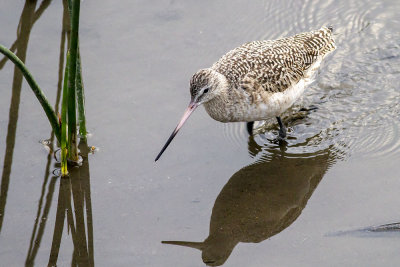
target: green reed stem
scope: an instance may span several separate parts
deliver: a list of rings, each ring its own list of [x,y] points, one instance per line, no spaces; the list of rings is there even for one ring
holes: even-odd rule
[[[79,22],[80,0],[74,0],[72,3],[72,23],[71,27],[70,50],[69,75],[68,84],[68,131],[69,135],[68,150],[69,159],[76,162],[79,160],[78,156],[77,141],[76,118],[76,74],[78,42]]]
[[[85,110],[84,103],[85,105],[84,90],[82,79],[81,65],[80,50],[78,45],[77,65],[76,82],[77,103],[78,107],[79,134],[82,141],[86,141],[86,136],[87,134],[86,127]]]
[[[77,53],[77,63],[76,82],[75,80],[76,88],[78,113],[79,131],[80,138],[84,141],[86,141],[87,135],[86,125],[85,112],[85,106],[84,89],[82,80],[81,61],[79,44],[78,42]],[[68,0],[67,3],[71,21],[72,21],[72,0]]]
[[[60,126],[58,121],[57,116],[44,94],[34,79],[32,75],[28,70],[23,62],[13,53],[8,49],[2,45],[0,45],[0,52],[10,59],[20,70],[24,76],[29,85],[42,106],[46,114],[57,139],[60,143],[61,137],[61,133]]]
[[[68,139],[68,135],[67,137],[68,131],[67,132],[68,125],[67,120],[68,98],[68,80],[69,72],[68,68],[69,68],[70,55],[68,51],[67,55],[66,64],[64,73],[63,92],[62,98],[61,117],[61,175],[64,176],[68,175],[67,165]]]
[[[69,15],[70,13],[70,18],[72,21],[72,0],[67,0]]]

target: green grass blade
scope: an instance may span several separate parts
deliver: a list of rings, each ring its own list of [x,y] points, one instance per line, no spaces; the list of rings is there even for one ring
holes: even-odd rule
[[[0,52],[10,59],[20,70],[37,98],[42,106],[46,114],[57,139],[60,143],[61,137],[61,133],[60,126],[58,121],[57,116],[44,94],[34,79],[32,75],[28,70],[23,62],[13,53],[8,49],[2,45],[0,45]]]
[[[76,86],[77,104],[78,112],[79,132],[80,138],[84,141],[86,141],[87,133],[86,127],[85,110],[85,104],[84,89],[82,80],[81,61],[80,55],[79,42],[78,41],[77,52],[77,61],[76,82]],[[72,21],[72,0],[68,0],[67,3],[71,21]]]
[[[72,19],[72,0],[67,0],[68,8],[70,15],[71,21]]]
[[[81,62],[79,47],[78,45],[78,54],[76,80],[77,105],[78,111],[79,133],[82,140],[82,141],[86,141],[86,137],[87,133],[86,128],[85,109],[84,104],[85,106],[84,89],[82,81]]]
[[[67,53],[67,57],[65,69],[64,74],[63,93],[62,97],[61,118],[61,172],[62,176],[64,176],[68,175],[67,164],[67,155],[68,149],[67,150],[68,139],[68,135],[67,137],[68,131],[67,132],[68,124],[67,120],[68,98],[68,81],[69,71],[68,69],[69,65],[70,57],[69,53]]]
[[[80,0],[74,0],[72,3],[72,23],[71,28],[70,51],[69,73],[68,86],[68,127],[69,137],[68,148],[69,159],[75,162],[79,161],[78,155],[77,144],[76,116],[76,72],[78,43],[79,21],[80,4]]]

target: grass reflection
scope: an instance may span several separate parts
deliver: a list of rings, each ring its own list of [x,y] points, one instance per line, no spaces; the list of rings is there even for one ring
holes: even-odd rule
[[[61,178],[60,183],[57,210],[53,238],[49,260],[49,266],[56,266],[60,248],[65,222],[68,230],[71,235],[74,247],[71,265],[78,266],[94,266],[93,231],[93,225],[91,201],[90,190],[90,177],[88,157],[89,150],[86,143],[82,142],[78,145],[84,162],[80,168],[72,168],[70,172],[70,176]]]
[[[14,69],[14,73],[12,89],[12,94],[10,104],[8,125],[6,141],[6,145],[0,189],[0,232],[1,232],[5,214],[5,210],[13,158],[17,125],[19,113],[19,108],[21,91],[23,79],[23,75],[15,65]],[[50,3],[52,1],[43,1],[39,8],[36,11],[37,0],[26,1],[18,24],[17,37],[11,48],[22,61],[25,62],[30,34],[34,23],[38,20]],[[3,68],[8,58],[4,57],[0,62],[0,69]]]

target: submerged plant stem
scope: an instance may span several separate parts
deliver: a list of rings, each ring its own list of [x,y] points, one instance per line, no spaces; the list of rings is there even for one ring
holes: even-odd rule
[[[46,114],[57,139],[60,143],[61,137],[61,131],[59,123],[56,114],[51,106],[48,101],[46,97],[34,79],[32,75],[28,70],[23,62],[13,53],[7,48],[0,44],[0,52],[10,59],[20,70],[37,98],[42,106]]]

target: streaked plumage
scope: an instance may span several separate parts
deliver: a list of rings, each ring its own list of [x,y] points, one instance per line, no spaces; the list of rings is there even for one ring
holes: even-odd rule
[[[190,81],[191,102],[182,119],[156,159],[158,159],[186,120],[197,106],[204,104],[206,111],[213,119],[223,122],[236,122],[240,121],[249,122],[261,120],[276,116],[280,122],[279,116],[293,104],[303,92],[305,88],[313,79],[314,74],[324,57],[335,49],[335,45],[332,35],[332,27],[323,27],[319,30],[298,34],[294,36],[275,40],[249,42],[228,52],[209,68],[199,70],[193,76]],[[283,130],[282,135],[286,135]]]
[[[227,87],[221,95],[204,104],[208,114],[216,120],[224,122],[260,120],[279,115],[293,104],[295,100],[299,97],[307,84],[311,82],[314,71],[318,66],[324,56],[335,49],[335,45],[331,35],[331,30],[324,27],[322,29],[272,41],[256,41],[245,44],[230,51],[208,69],[200,71],[193,76],[205,76],[222,74],[226,79],[220,76],[220,80],[227,83]]]

